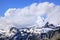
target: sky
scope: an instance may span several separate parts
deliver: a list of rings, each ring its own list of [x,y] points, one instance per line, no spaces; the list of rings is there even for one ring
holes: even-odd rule
[[[23,8],[32,4],[35,3],[48,2],[53,3],[57,5],[60,5],[60,0],[0,0],[0,16],[4,16],[5,11],[10,8]]]
[[[57,26],[60,25],[60,0],[0,0],[0,29],[4,29],[5,27],[6,30],[12,27],[19,27],[17,28],[25,27],[29,27],[33,25],[39,25],[37,26],[42,27],[48,22],[50,23],[48,24],[53,24]],[[58,19],[58,20],[57,21],[57,19]]]

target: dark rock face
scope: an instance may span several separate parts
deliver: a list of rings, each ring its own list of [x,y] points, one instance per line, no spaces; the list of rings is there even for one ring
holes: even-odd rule
[[[9,29],[11,30],[8,32],[13,33],[11,36],[6,36],[2,34],[0,34],[0,40],[56,40],[60,40],[59,37],[58,39],[59,36],[60,37],[60,26],[55,27],[53,24],[49,24],[48,21],[44,26],[44,28],[50,28],[54,30],[49,30],[48,32],[44,33],[37,34],[33,33],[28,32],[30,33],[26,32],[28,31],[21,31],[17,28],[13,27]],[[57,38],[56,39],[54,39],[55,37]],[[57,37],[55,36],[58,36],[58,37]],[[24,33],[21,33],[22,32]],[[59,35],[58,35],[58,34],[59,34]]]

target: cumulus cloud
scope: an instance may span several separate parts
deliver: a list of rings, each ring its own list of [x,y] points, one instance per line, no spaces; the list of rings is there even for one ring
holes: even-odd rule
[[[56,25],[58,25],[59,24],[60,26],[60,17],[59,19],[60,15],[60,6],[56,5],[52,3],[46,2],[42,2],[44,3],[38,3],[40,4],[34,3],[29,6],[22,8],[16,8],[18,9],[14,8],[10,8],[5,12],[5,16],[4,17],[0,17],[0,23],[1,21],[0,26],[0,27],[4,28],[3,27],[7,27],[8,28],[12,26],[19,27],[23,26],[24,27],[30,26],[35,24],[39,24],[40,26],[44,25],[47,21],[50,23],[52,23]],[[47,17],[44,19],[44,18],[46,15]],[[43,15],[44,15],[44,16],[43,17]],[[43,22],[43,20],[44,20],[44,21]],[[4,25],[5,26],[3,26],[3,25]]]
[[[51,23],[55,25],[60,25],[60,6],[54,6],[50,12],[48,13],[50,14],[47,14],[46,22],[47,20],[51,25]]]

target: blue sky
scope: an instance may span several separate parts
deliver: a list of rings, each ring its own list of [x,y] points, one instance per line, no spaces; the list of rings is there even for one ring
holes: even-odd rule
[[[60,0],[0,0],[0,16],[4,16],[5,11],[9,8],[25,8],[23,7],[28,6],[32,4],[32,3],[36,3],[47,2],[51,2],[57,5],[60,5]]]

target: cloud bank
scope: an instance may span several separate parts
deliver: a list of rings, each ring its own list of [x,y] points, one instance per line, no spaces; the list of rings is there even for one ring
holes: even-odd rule
[[[15,27],[22,27],[20,26],[26,27],[36,24],[41,25],[39,26],[43,26],[48,20],[48,22],[53,24],[56,25],[60,25],[60,6],[58,5],[56,5],[52,3],[46,2],[42,2],[44,3],[38,3],[40,4],[34,3],[29,6],[22,8],[16,8],[18,9],[14,8],[10,8],[6,11],[4,15],[6,15],[4,17],[0,17],[0,29],[7,28],[5,29],[9,29],[9,28],[14,26]],[[46,17],[45,19],[43,18]],[[44,20],[44,21],[43,22],[43,20]]]

